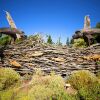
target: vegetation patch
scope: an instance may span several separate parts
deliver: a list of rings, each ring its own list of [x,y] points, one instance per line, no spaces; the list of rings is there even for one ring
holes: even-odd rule
[[[38,70],[34,76],[33,74],[33,77],[30,83],[30,87],[29,85],[28,89],[29,87],[28,91],[25,92],[25,89],[23,93],[22,91],[24,90],[22,90],[19,92],[17,94],[15,98],[15,100],[79,100],[78,96],[76,95],[69,95],[66,90],[64,86],[65,86],[65,83],[61,76],[53,74],[44,76],[45,75],[41,72],[39,71]]]
[[[68,82],[76,89],[78,90],[79,96],[81,99],[82,100],[98,100],[100,97],[100,84],[98,78],[92,73],[86,70],[82,70],[80,71],[76,71],[71,75],[67,81]]]
[[[100,82],[98,78],[93,74],[90,72],[86,70],[77,71],[73,72],[71,76],[67,79],[66,84],[61,76],[57,75],[56,76],[53,72],[49,75],[46,75],[39,70],[33,75],[32,80],[27,83],[19,87],[16,87],[16,84],[12,89],[11,84],[7,85],[11,88],[2,89],[0,92],[0,100],[99,100],[100,96]],[[13,80],[16,79],[14,74],[8,74],[9,73],[8,70],[10,68],[8,68],[6,69],[8,73],[7,73],[8,76],[11,75],[10,77],[12,77],[13,81],[13,83],[15,83],[17,82]],[[68,83],[70,84],[70,88],[65,88],[67,82]],[[5,68],[1,68],[1,69],[4,73]],[[73,93],[72,95],[71,91],[72,91],[75,90],[75,94]],[[11,73],[14,73],[11,68]],[[19,76],[17,73],[18,77],[17,80],[19,80]],[[5,74],[4,75],[5,77]],[[10,81],[10,78],[9,79]]]
[[[0,45],[6,45],[10,43],[11,41],[11,37],[6,35],[5,35],[1,37],[0,38]]]
[[[78,38],[80,39],[74,39],[72,46],[74,47],[78,47],[82,48],[86,47],[86,41],[85,43],[84,39]]]
[[[13,85],[14,85],[20,80],[20,76],[17,72],[10,68],[0,68],[0,91],[3,90],[7,89]]]

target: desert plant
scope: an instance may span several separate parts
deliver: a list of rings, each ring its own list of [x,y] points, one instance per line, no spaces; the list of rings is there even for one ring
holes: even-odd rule
[[[92,73],[86,70],[82,70],[80,71],[76,71],[72,73],[72,74],[67,81],[69,83],[76,89],[78,90],[79,95],[82,100],[98,100],[100,97],[100,84],[98,78]]]
[[[7,89],[18,82],[20,78],[20,76],[17,72],[10,68],[0,68],[0,90],[4,90]]]

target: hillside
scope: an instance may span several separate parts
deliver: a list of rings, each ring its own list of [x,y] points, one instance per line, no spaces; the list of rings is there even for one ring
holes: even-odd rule
[[[11,45],[7,45],[4,50],[3,55],[4,53],[4,57],[3,59],[2,52],[0,52],[1,59],[0,66],[0,100],[88,100],[99,100],[100,96],[100,67],[100,44],[96,44],[86,48],[76,48],[65,46],[52,44],[52,45],[44,43],[40,41],[37,41],[32,38],[27,38],[27,39]]]
[[[4,60],[4,64],[0,63],[0,66],[5,67],[10,67],[12,68],[22,75],[26,74],[27,73],[31,74],[35,72],[33,71],[38,68],[39,68],[47,74],[48,74],[52,71],[54,71],[57,73],[55,74],[59,74],[64,77],[65,77],[69,75],[74,71],[76,70],[80,70],[84,69],[89,70],[92,72],[97,72],[100,67],[100,65],[96,63],[100,62],[100,44],[96,44],[91,46],[87,48],[80,49],[76,48],[72,48],[65,46],[61,46],[45,44],[46,43],[40,43],[31,39],[25,39],[25,40],[21,42],[16,44],[10,45],[7,46],[5,51],[4,52],[5,57]]]

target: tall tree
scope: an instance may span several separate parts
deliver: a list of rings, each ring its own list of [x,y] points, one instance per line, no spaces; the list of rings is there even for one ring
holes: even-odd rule
[[[69,43],[69,38],[67,36],[66,45],[69,46],[70,42]]]
[[[47,35],[47,43],[52,44],[53,44],[53,42],[51,36],[52,35]]]
[[[62,45],[61,41],[61,37],[59,37],[57,43],[57,45]]]

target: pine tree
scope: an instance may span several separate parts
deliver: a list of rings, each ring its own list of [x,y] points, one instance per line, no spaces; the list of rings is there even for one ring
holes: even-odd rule
[[[61,41],[61,37],[60,36],[57,42],[57,45],[62,45]]]
[[[69,43],[69,38],[67,38],[66,43],[67,46],[69,46],[70,42]]]
[[[48,45],[49,44],[53,44],[52,39],[50,35],[46,36],[48,37],[47,40]]]

